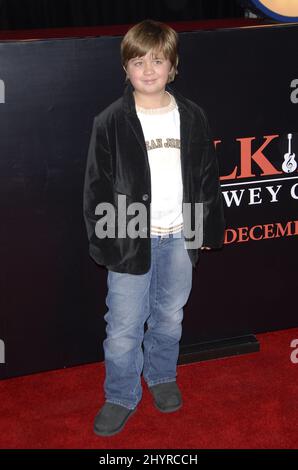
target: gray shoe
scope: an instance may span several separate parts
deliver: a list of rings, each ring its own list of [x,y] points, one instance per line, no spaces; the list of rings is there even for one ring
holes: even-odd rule
[[[149,389],[154,398],[154,403],[158,410],[162,412],[172,412],[177,410],[182,407],[182,398],[181,393],[176,382],[172,381],[172,382],[163,383],[159,384],[149,387]]]
[[[137,410],[135,409],[129,409],[123,406],[114,403],[106,402],[96,416],[94,422],[94,431],[96,435],[103,436],[111,436],[121,431],[129,417]]]

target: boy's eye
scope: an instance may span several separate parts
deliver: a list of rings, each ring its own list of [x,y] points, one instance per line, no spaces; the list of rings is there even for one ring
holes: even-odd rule
[[[162,62],[163,61],[159,59],[155,59],[154,62],[157,64],[161,64]]]
[[[134,63],[135,66],[139,66],[143,64],[142,63],[141,61],[138,61]]]

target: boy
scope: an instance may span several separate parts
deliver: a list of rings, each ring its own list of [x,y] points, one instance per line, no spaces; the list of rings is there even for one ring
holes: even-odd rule
[[[106,303],[108,310],[104,317],[107,323],[106,338],[103,343],[105,360],[105,403],[95,418],[94,431],[99,436],[110,436],[122,430],[128,418],[135,412],[142,395],[141,378],[142,371],[156,406],[161,412],[173,412],[182,407],[182,398],[176,379],[183,308],[187,301],[192,287],[192,268],[196,265],[201,249],[220,248],[223,242],[224,226],[223,208],[215,150],[206,116],[202,108],[185,98],[167,84],[175,79],[178,63],[176,31],[164,24],[148,19],[130,28],[121,43],[122,63],[127,79],[124,95],[95,117],[89,148],[84,191],[84,215],[88,234],[90,255],[99,264],[108,268]],[[147,321],[147,331],[143,332]]]

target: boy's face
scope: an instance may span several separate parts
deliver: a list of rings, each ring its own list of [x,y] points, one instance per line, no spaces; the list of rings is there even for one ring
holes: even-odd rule
[[[151,95],[157,94],[163,91],[168,81],[169,72],[171,71],[172,67],[169,59],[165,59],[162,53],[154,52],[152,50],[142,57],[134,58],[129,60],[126,71],[129,78],[135,90],[140,94]]]

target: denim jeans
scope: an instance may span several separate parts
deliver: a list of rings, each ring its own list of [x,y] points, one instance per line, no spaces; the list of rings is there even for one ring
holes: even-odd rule
[[[183,232],[162,236],[151,236],[151,267],[147,273],[139,275],[109,271],[107,280],[108,292],[106,299],[108,310],[104,317],[107,323],[106,330],[106,338],[103,343],[106,375],[104,385],[106,402],[115,403],[133,410],[142,398],[141,373],[149,387],[161,383],[175,381],[177,374],[176,370],[179,352],[179,343],[182,332],[183,308],[187,301],[192,287],[192,265],[184,244]],[[147,331],[144,327],[147,320]]]

